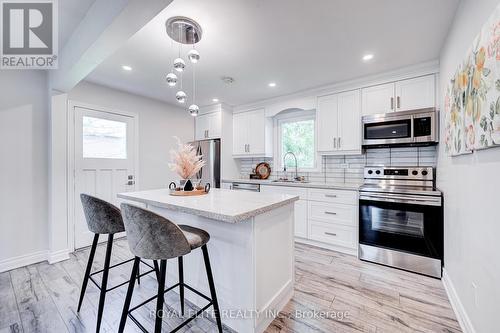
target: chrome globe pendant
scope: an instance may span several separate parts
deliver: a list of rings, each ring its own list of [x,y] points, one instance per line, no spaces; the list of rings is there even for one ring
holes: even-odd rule
[[[185,92],[181,90],[176,93],[176,98],[179,103],[184,104],[186,102],[187,96]]]
[[[200,59],[200,55],[198,51],[194,49],[193,49],[188,52],[188,58],[191,62],[192,63],[197,63]]]
[[[173,66],[176,71],[180,72],[184,71],[184,69],[186,65],[183,59],[179,57],[174,60],[174,62]]]
[[[172,73],[168,73],[166,77],[166,81],[169,86],[172,87],[176,86],[177,82],[178,79],[176,74]]]
[[[191,105],[190,105],[188,109],[191,116],[196,117],[199,113],[199,109],[198,105],[194,104],[193,104]]]

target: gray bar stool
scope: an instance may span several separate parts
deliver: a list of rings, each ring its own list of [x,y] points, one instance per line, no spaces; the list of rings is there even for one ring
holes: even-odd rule
[[[182,315],[184,312],[184,288],[188,289],[210,302],[170,332],[174,332],[180,329],[208,308],[213,305],[218,331],[222,333],[222,325],[213,277],[206,243],[210,240],[209,234],[203,230],[185,225],[178,225],[165,218],[150,211],[133,205],[122,203],[121,208],[129,245],[132,253],[136,256],[124,305],[119,329],[120,333],[124,331],[127,315],[136,323],[143,332],[148,332],[131,313],[152,300],[157,299],[156,309],[155,332],[161,333],[164,294],[174,288],[179,287]],[[158,283],[158,294],[152,297],[129,310],[135,281],[136,272],[141,258],[143,259],[160,260],[160,275]],[[183,256],[200,247],[202,251],[211,295],[210,298],[184,283],[183,276]],[[178,258],[179,268],[179,282],[165,290],[167,259]]]
[[[100,296],[98,308],[96,332],[99,332],[104,306],[106,293],[130,282],[126,281],[108,289],[107,286],[109,271],[112,268],[122,265],[135,259],[135,258],[130,259],[111,266],[110,263],[114,234],[125,231],[124,225],[120,210],[115,206],[101,199],[85,194],[80,194],[81,201],[89,230],[95,234],[92,245],[82,285],[77,312],[80,311],[86,289],[89,279],[100,289]],[[103,269],[92,273],[91,270],[100,234],[108,234],[108,239],[105,260]],[[153,269],[142,274],[140,274],[137,263],[137,268],[135,277],[140,284],[140,277],[155,271],[158,279],[159,277],[159,270],[157,262],[153,261],[154,267],[142,261],[142,263]],[[94,280],[92,276],[103,272],[102,280],[100,285]]]

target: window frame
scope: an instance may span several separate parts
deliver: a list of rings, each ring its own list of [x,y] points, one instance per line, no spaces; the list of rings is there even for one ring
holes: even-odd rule
[[[314,120],[314,166],[311,168],[298,167],[299,177],[300,173],[319,172],[320,170],[320,156],[317,149],[318,143],[317,119],[315,110],[304,110],[300,109],[298,110],[288,110],[280,113],[274,117],[275,139],[275,146],[276,158],[274,158],[274,170],[282,172],[284,167],[283,162],[282,139],[282,125],[285,123],[295,122],[309,120]],[[287,172],[294,171],[288,168]]]

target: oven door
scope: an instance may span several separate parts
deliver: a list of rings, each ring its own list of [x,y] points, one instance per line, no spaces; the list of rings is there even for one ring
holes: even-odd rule
[[[367,146],[372,145],[385,145],[394,144],[413,143],[413,129],[411,116],[407,116],[391,117],[372,117],[363,120],[363,145]]]
[[[359,244],[385,248],[442,260],[443,256],[443,224],[442,201],[441,197],[402,194],[382,193],[375,193],[360,193],[359,218]]]

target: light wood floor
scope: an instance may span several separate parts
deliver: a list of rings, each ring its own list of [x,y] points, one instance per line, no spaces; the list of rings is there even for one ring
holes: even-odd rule
[[[353,257],[313,247],[296,244],[296,280],[295,295],[280,315],[272,323],[266,332],[461,332],[440,280],[426,277],[360,261]],[[76,309],[80,288],[89,250],[85,249],[74,253],[69,260],[51,265],[45,262],[13,270],[9,272],[0,273],[0,332],[95,332],[96,311],[99,297],[98,289],[90,282],[81,312],[77,314]],[[116,332],[126,291],[126,285],[107,294],[101,332]],[[156,293],[156,280],[154,274],[141,278],[141,285],[135,288],[133,305]],[[214,323],[205,318],[198,318],[181,332],[217,332]],[[124,240],[117,240],[113,249],[112,264],[132,257]],[[111,270],[109,286],[129,278],[131,265],[127,264]],[[137,317],[152,332],[154,320],[150,315],[155,306],[154,302],[136,312]],[[176,293],[168,292],[165,300],[174,312],[180,308]],[[175,315],[164,320],[164,332],[169,331],[183,320]],[[100,244],[95,257],[95,270],[102,268],[105,248]],[[128,319],[126,332],[139,332],[138,328]]]

